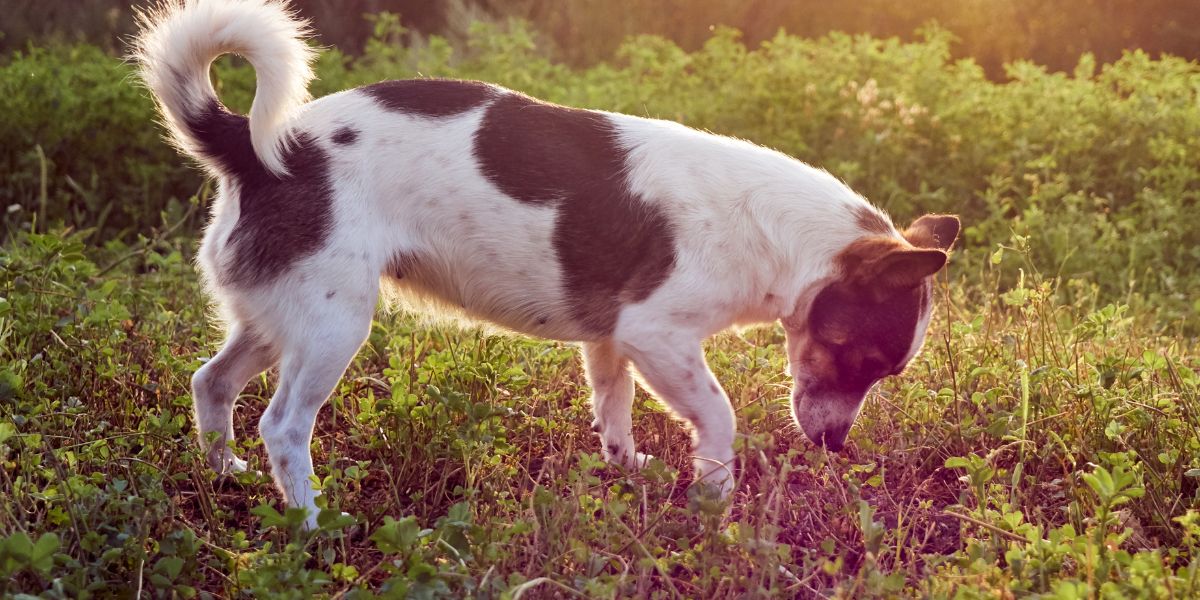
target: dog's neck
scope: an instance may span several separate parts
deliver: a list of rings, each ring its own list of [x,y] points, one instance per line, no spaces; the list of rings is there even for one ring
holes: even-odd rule
[[[836,267],[836,256],[857,240],[874,235],[899,236],[887,216],[833,177],[798,161],[788,159],[796,172],[784,174],[770,184],[756,183],[743,201],[748,224],[743,241],[751,248],[756,244],[767,246],[760,255],[772,257],[752,277],[743,280],[748,290],[756,294],[746,297],[745,312],[736,319],[740,325],[784,320],[805,314],[818,291],[842,275]]]

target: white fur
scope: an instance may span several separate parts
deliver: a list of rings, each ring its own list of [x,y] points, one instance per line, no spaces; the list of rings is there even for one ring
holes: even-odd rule
[[[925,310],[920,319],[918,320],[908,352],[900,365],[897,365],[898,369],[903,369],[919,352],[923,346],[925,339],[929,323],[933,314],[931,302],[926,304]],[[931,282],[925,285],[932,286]]]
[[[309,64],[316,54],[304,41],[307,31],[306,24],[296,19],[283,0],[261,0],[242,2],[223,0],[163,0],[159,5],[138,14],[142,33],[138,36],[134,51],[143,79],[159,102],[162,113],[173,135],[174,142],[188,155],[198,155],[196,145],[180,122],[181,118],[200,103],[217,97],[208,75],[211,62],[221,54],[232,53],[245,57],[256,69],[257,87],[250,115],[252,144],[260,159],[274,173],[285,174],[282,156],[288,140],[288,122],[293,113],[309,98],[307,87],[313,75]]]
[[[816,282],[830,276],[835,254],[863,235],[852,217],[855,206],[877,210],[830,174],[772,150],[740,140],[700,132],[672,122],[612,114],[623,130],[622,140],[630,151],[629,168],[633,189],[648,201],[660,203],[670,214],[678,232],[676,273],[656,296],[670,299],[670,310],[702,314],[704,322],[697,330],[705,337],[734,325],[770,322],[795,313],[801,294]]]
[[[282,155],[288,132],[302,131],[321,142],[330,156],[334,197],[332,230],[321,248],[266,284],[250,287],[222,285],[218,276],[234,258],[227,243],[243,201],[235,182],[223,177],[198,259],[209,289],[232,326],[225,349],[194,376],[197,426],[213,466],[221,470],[245,466],[231,451],[233,398],[252,375],[273,364],[280,365],[280,384],[260,424],[274,474],[290,505],[315,509],[309,446],[316,414],[366,336],[390,258],[412,252],[429,259],[398,284],[385,278],[402,295],[529,335],[583,342],[586,371],[593,387],[597,427],[607,459],[633,466],[643,463],[632,436],[633,366],[646,386],[694,427],[697,479],[731,490],[735,419],[728,399],[704,361],[701,342],[731,325],[767,322],[805,314],[815,288],[835,277],[834,256],[864,234],[853,217],[855,208],[875,209],[831,175],[776,152],[742,141],[699,132],[674,123],[614,114],[633,192],[660,207],[674,228],[676,260],[670,275],[645,301],[623,305],[612,335],[599,337],[573,322],[552,240],[555,208],[526,204],[505,195],[482,175],[470,148],[486,106],[439,120],[387,111],[361,92],[346,91],[303,104],[312,53],[302,40],[304,28],[279,1],[201,0],[169,3],[145,17],[137,58],[178,144],[192,156],[200,154],[179,121],[195,103],[215,96],[207,74],[213,58],[226,51],[244,54],[256,68],[259,88],[249,117],[255,153],[274,173],[283,173]],[[361,134],[356,143],[339,148],[328,141],[333,132],[348,124]],[[186,89],[173,85],[174,72],[185,75]]]

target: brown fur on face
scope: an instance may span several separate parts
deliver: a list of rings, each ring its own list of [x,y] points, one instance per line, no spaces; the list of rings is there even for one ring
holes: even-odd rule
[[[901,372],[911,357],[930,309],[932,290],[931,276],[944,267],[948,258],[946,252],[959,233],[957,217],[925,216],[904,231],[904,238],[879,235],[864,237],[845,248],[835,259],[838,269],[835,279],[815,294],[804,318],[787,320],[789,355],[796,384],[793,396],[793,407],[797,421],[813,441],[838,449],[870,388],[878,379]]]
[[[848,392],[867,389],[876,379],[900,371],[909,351],[918,321],[926,314],[932,296],[928,278],[945,266],[948,257],[945,251],[954,241],[958,228],[957,217],[927,216],[919,219],[903,233],[910,242],[890,236],[875,236],[863,238],[847,247],[836,259],[842,276],[821,291],[814,300],[808,316],[808,326],[813,342],[803,359],[813,366],[813,379],[837,383],[831,387]]]

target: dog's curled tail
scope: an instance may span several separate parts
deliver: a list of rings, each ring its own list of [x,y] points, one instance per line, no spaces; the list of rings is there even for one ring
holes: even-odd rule
[[[277,175],[286,175],[285,152],[291,139],[287,124],[294,111],[308,100],[307,86],[313,76],[310,64],[315,52],[306,44],[307,24],[296,17],[283,0],[163,0],[156,6],[138,14],[140,31],[136,39],[132,58],[138,63],[141,78],[155,96],[174,143],[217,174],[248,166],[242,162],[256,156],[259,163]],[[210,65],[218,56],[231,52],[245,57],[256,70],[257,86],[248,118],[230,113],[220,102],[209,78]]]

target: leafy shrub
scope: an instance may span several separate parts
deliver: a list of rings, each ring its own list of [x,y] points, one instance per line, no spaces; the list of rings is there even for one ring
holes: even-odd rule
[[[93,240],[105,240],[117,234],[129,239],[157,224],[159,214],[170,198],[185,199],[199,187],[199,178],[183,166],[177,154],[164,143],[147,93],[133,84],[131,67],[88,46],[38,48],[8,56],[0,70],[0,143],[0,203],[20,206],[22,211],[9,216],[27,222],[39,211],[45,220],[98,231]]]
[[[1154,60],[1137,51],[1098,71],[1092,58],[1084,55],[1073,75],[1053,74],[1026,62],[1009,65],[1010,83],[989,82],[972,61],[949,61],[949,34],[932,28],[917,44],[835,34],[814,41],[781,34],[752,50],[741,45],[736,31],[721,30],[701,49],[691,54],[658,37],[633,38],[620,49],[618,62],[575,71],[552,63],[538,52],[532,32],[518,22],[503,28],[478,23],[466,48],[454,48],[436,37],[418,48],[395,45],[404,28],[387,15],[376,20],[376,35],[362,56],[352,60],[333,50],[324,53],[318,65],[317,96],[378,79],[423,75],[485,79],[561,103],[667,118],[771,146],[831,171],[902,221],[932,210],[964,215],[966,257],[957,262],[973,274],[988,257],[971,251],[994,241],[1024,239],[1033,264],[1048,275],[1083,278],[1100,288],[1102,297],[1161,306],[1168,321],[1200,314],[1200,283],[1194,267],[1200,259],[1200,156],[1200,68],[1172,56]],[[160,139],[147,93],[131,84],[129,67],[84,45],[13,55],[0,71],[0,110],[11,116],[0,128],[5,173],[0,200],[22,208],[6,218],[11,229],[44,207],[49,222],[98,230],[93,239],[132,235],[159,223],[162,209],[195,191],[200,181]],[[246,111],[252,97],[254,74],[246,63],[224,60],[215,72],[219,91],[232,108]]]

